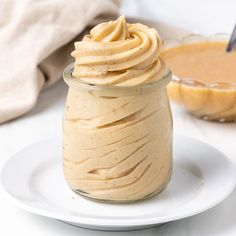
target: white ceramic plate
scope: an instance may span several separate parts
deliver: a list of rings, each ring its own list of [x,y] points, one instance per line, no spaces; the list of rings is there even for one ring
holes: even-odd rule
[[[174,167],[172,179],[167,188],[160,194],[155,197],[144,201],[131,204],[111,204],[94,202],[77,195],[68,188],[63,176],[62,163],[61,144],[59,139],[52,139],[40,142],[29,147],[23,150],[10,159],[4,167],[2,171],[1,180],[4,192],[9,199],[19,207],[30,212],[44,216],[58,219],[77,226],[95,229],[108,230],[127,230],[145,228],[187,217],[204,211],[214,206],[227,197],[234,188],[236,180],[234,167],[224,155],[212,147],[194,139],[180,136],[175,136],[174,149]]]

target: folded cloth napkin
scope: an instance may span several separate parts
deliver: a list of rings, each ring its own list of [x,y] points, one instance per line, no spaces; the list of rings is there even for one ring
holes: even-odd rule
[[[0,4],[1,8],[0,21],[0,123],[7,121],[23,114],[30,110],[36,103],[39,93],[42,89],[58,80],[61,76],[64,68],[71,60],[70,52],[72,52],[73,42],[87,26],[112,17],[117,15],[118,12],[119,0],[58,0],[54,1],[46,0],[23,0],[19,1],[11,0],[3,0]]]

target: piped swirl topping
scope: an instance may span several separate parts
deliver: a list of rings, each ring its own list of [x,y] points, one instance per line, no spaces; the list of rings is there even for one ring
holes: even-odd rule
[[[156,30],[139,23],[133,24],[127,24],[124,16],[120,16],[117,20],[103,23],[96,26],[90,31],[90,34],[84,36],[83,40],[75,43],[75,49],[72,53],[72,55],[75,59],[73,77],[78,78],[84,82],[91,84],[102,85],[129,86],[133,86],[145,83],[149,83],[162,77],[166,70],[165,66],[159,58],[161,47],[161,40]]]

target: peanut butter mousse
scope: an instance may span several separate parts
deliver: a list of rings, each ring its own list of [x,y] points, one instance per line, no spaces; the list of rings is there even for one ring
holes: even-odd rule
[[[75,43],[75,51],[71,52],[75,60],[73,76],[80,79],[80,80],[90,84],[102,85],[133,86],[145,83],[149,83],[159,79],[166,73],[166,68],[160,61],[159,56],[161,48],[161,40],[156,30],[141,24],[127,24],[124,16],[122,16],[117,20],[104,23],[98,25],[91,30],[89,35],[85,35],[82,41]]]
[[[166,86],[170,79],[170,73],[158,56],[160,52],[161,42],[159,35],[155,30],[141,24],[127,24],[122,15],[118,20],[100,24],[93,28],[89,35],[85,35],[82,41],[75,43],[75,50],[72,54],[75,59],[74,69],[71,78],[64,77],[69,86],[69,91],[66,105],[64,121],[64,171],[67,182],[74,191],[91,198],[108,201],[119,202],[129,202],[147,198],[161,191],[168,183],[171,175],[172,165],[172,119],[166,90]]]

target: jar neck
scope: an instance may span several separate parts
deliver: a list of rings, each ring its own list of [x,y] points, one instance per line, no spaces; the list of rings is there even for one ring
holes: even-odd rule
[[[66,67],[63,74],[63,78],[70,88],[77,89],[81,91],[88,92],[95,92],[99,94],[103,94],[102,93],[110,95],[120,95],[118,94],[132,95],[130,96],[137,94],[148,93],[155,90],[155,91],[161,88],[165,88],[170,81],[172,76],[172,75],[171,71],[167,68],[165,68],[164,72],[160,78],[153,81],[149,83],[145,83],[133,86],[121,87],[122,86],[108,85],[101,85],[89,84],[84,82],[79,79],[72,76],[73,68],[73,63]]]

